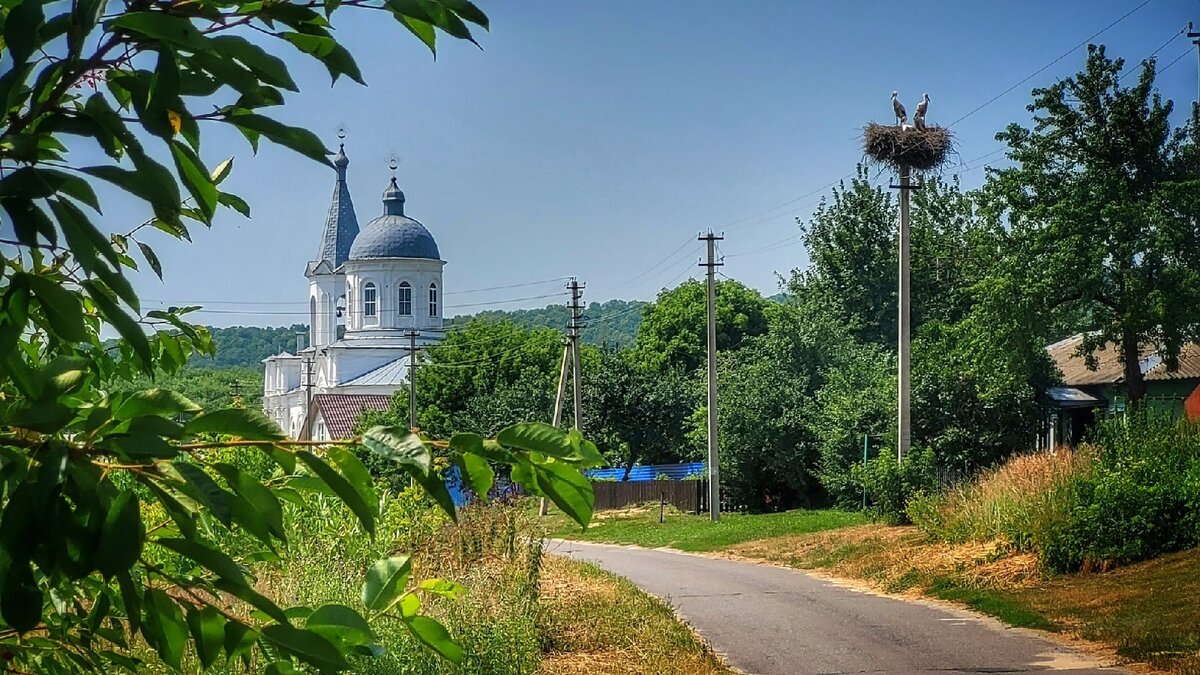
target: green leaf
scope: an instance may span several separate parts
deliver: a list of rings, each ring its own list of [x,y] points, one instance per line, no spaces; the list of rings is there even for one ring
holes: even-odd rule
[[[222,463],[216,463],[211,466],[223,477],[236,494],[243,498],[264,521],[273,535],[281,540],[286,540],[286,533],[283,526],[283,515],[282,508],[278,500],[272,492],[256,479],[231,465]]]
[[[335,83],[340,75],[344,74],[361,84],[365,84],[360,71],[350,52],[330,37],[303,33],[283,33],[282,37],[302,51],[320,60],[326,67]]]
[[[547,456],[566,459],[574,455],[574,449],[567,433],[548,424],[537,422],[525,422],[512,425],[500,431],[497,435],[496,440],[505,447],[537,452]]]
[[[122,600],[125,616],[131,632],[135,633],[141,628],[141,602],[137,591],[138,587],[134,583],[129,571],[118,573],[117,578]]]
[[[201,414],[186,423],[185,432],[190,435],[205,433],[223,434],[247,440],[278,441],[287,438],[274,422],[257,410],[238,408],[230,408]]]
[[[407,467],[413,467],[423,475],[428,475],[432,468],[432,454],[419,437],[410,430],[399,426],[375,426],[363,433],[362,444],[372,453]]]
[[[139,559],[145,540],[145,529],[141,517],[139,500],[135,492],[127,489],[122,491],[110,505],[102,526],[96,558],[96,566],[107,578],[129,569]]]
[[[153,359],[150,349],[148,339],[137,322],[130,317],[113,301],[104,287],[98,282],[94,280],[86,280],[80,284],[88,293],[105,319],[114,327],[121,336],[131,347],[139,358],[144,369],[149,373],[153,368]]]
[[[108,165],[85,167],[79,170],[106,181],[150,203],[153,207],[156,216],[167,223],[174,224],[178,222],[180,198],[178,187],[170,173],[165,167],[145,156],[131,153],[137,170],[133,171]]]
[[[448,632],[442,624],[431,618],[421,615],[403,618],[404,625],[416,639],[444,658],[456,664],[462,663],[464,656],[462,649],[450,636]]]
[[[178,141],[171,141],[171,148],[178,172],[189,192],[195,200],[206,223],[210,224],[218,203],[218,192],[211,179],[208,171],[194,151],[185,144]]]
[[[270,54],[260,47],[240,37],[231,35],[219,35],[209,40],[222,55],[236,59],[249,69],[265,83],[292,91],[298,91],[298,87],[290,76],[285,61]]]
[[[161,538],[153,540],[155,543],[190,559],[213,572],[226,581],[232,584],[246,584],[244,569],[229,556],[223,552],[196,542],[180,538]]]
[[[237,196],[229,193],[220,192],[218,196],[219,202],[225,206],[233,209],[248,219],[250,216],[250,207],[244,200]]]
[[[178,392],[159,388],[154,388],[135,392],[127,396],[114,412],[113,417],[118,420],[129,420],[133,418],[152,415],[156,416],[171,417],[181,413],[197,413],[203,411],[200,406]]]
[[[137,245],[143,256],[153,271],[160,280],[163,280],[163,276],[161,263],[153,250],[145,243],[138,241]]]
[[[56,356],[40,370],[39,375],[43,381],[43,397],[58,396],[76,391],[83,383],[84,379],[92,366],[92,362],[82,357],[66,356]]]
[[[212,171],[210,175],[211,182],[215,185],[218,185],[226,179],[230,174],[234,164],[234,158],[230,157],[219,164]]]
[[[229,527],[232,522],[232,495],[221,488],[212,477],[197,465],[182,461],[177,461],[169,464],[159,464],[160,471],[169,476],[172,472],[181,482],[180,489],[191,498],[205,505],[217,520]]]
[[[480,499],[486,500],[494,482],[494,472],[486,460],[476,454],[455,454],[453,458],[454,463],[459,469],[463,480]]]
[[[256,132],[272,141],[328,166],[332,166],[327,156],[329,152],[317,136],[306,129],[285,125],[273,119],[252,113],[227,116],[225,121],[241,129]]]
[[[258,633],[245,624],[231,620],[224,625],[224,647],[228,660],[232,661],[241,656],[247,656],[259,638]]]
[[[396,556],[376,561],[368,570],[362,592],[362,603],[369,609],[376,612],[386,611],[404,591],[408,579],[411,573],[411,558],[407,556]]]
[[[145,614],[145,620],[142,625],[142,631],[145,638],[156,650],[165,663],[178,670],[180,667],[184,651],[188,640],[188,629],[183,615],[178,605],[162,590],[155,588],[146,588],[143,603]]]
[[[160,11],[124,12],[105,25],[109,32],[120,31],[137,34],[170,44],[188,51],[216,53],[215,46],[187,19]]]
[[[434,578],[423,580],[417,587],[426,592],[452,600],[456,600],[467,590],[462,585],[452,581]]]
[[[305,450],[297,451],[296,456],[346,504],[357,517],[365,530],[373,537],[375,530],[376,507],[368,504],[350,483],[325,462],[310,452]]]
[[[248,585],[232,583],[222,578],[213,583],[215,587],[228,593],[238,598],[272,618],[280,623],[287,624],[289,620],[284,611],[272,601],[256,591]]]
[[[343,605],[335,604],[328,604],[318,608],[309,615],[306,622],[306,628],[325,637],[335,644],[346,646],[370,645],[374,640],[369,624],[357,611]]]
[[[464,20],[469,21],[486,29],[490,29],[489,21],[488,17],[469,0],[440,0],[441,3],[453,11]]]
[[[591,484],[575,467],[559,462],[547,462],[537,466],[536,475],[539,487],[552,501],[570,517],[585,528],[590,520],[594,509],[594,494]]]
[[[206,606],[202,608],[188,607],[187,616],[187,622],[199,660],[203,669],[207,670],[216,662],[224,647],[225,629],[226,620],[216,608],[211,606]]]
[[[457,522],[457,512],[456,507],[447,487],[443,476],[437,471],[432,471],[427,475],[423,475],[409,467],[408,471],[429,496],[441,507],[443,511]]]
[[[81,210],[70,201],[55,198],[48,200],[71,249],[87,271],[94,271],[102,267],[95,262],[97,252],[114,265],[118,264],[119,258],[109,239],[103,235]],[[136,295],[130,306],[137,306]]]
[[[354,453],[350,450],[343,447],[333,446],[328,449],[327,453],[337,466],[339,470],[346,478],[359,494],[363,501],[369,504],[377,502],[378,499],[374,489],[374,480],[370,473]]]
[[[77,295],[64,289],[61,285],[42,276],[21,274],[28,282],[30,290],[42,308],[42,312],[54,333],[64,340],[70,342],[81,342],[87,340],[82,305]]]
[[[13,197],[18,196],[28,199],[40,199],[62,194],[70,196],[86,204],[98,212],[100,208],[98,198],[89,184],[80,178],[57,170],[29,167],[23,167],[12,172],[0,180],[0,197]]]
[[[263,626],[262,631],[263,637],[303,661],[321,670],[348,670],[350,666],[336,646],[324,637],[314,631],[296,628],[285,624]]]
[[[0,615],[8,626],[21,633],[29,632],[40,623],[43,609],[43,596],[34,579],[29,563],[22,561],[13,561],[4,575],[3,583],[0,587]]]
[[[24,64],[41,43],[38,28],[43,24],[44,18],[41,0],[21,0],[14,5],[10,5],[3,27],[4,42],[15,63]],[[7,67],[13,67],[10,63]]]

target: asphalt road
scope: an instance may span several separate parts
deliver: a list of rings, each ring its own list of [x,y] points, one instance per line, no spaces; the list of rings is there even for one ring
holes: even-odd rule
[[[624,576],[646,591],[665,600],[735,668],[760,675],[787,675],[817,673],[1009,673],[1051,671],[1067,673],[1121,673],[1121,669],[1105,669],[1099,660],[1042,638],[1032,631],[1006,628],[993,619],[932,603],[896,599],[853,589],[796,570],[664,551],[558,541],[547,543],[547,552],[593,562],[614,573]]]

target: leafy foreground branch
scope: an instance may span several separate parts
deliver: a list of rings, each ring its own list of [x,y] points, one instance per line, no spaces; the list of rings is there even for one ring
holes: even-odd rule
[[[429,445],[408,430],[377,426],[352,442],[312,449],[286,440],[260,413],[238,408],[198,414],[181,424],[172,418],[197,412],[195,405],[171,391],[148,390],[110,397],[103,413],[88,412],[87,418],[109,417],[88,435],[60,438],[27,430],[1,437],[7,501],[0,527],[6,573],[0,592],[0,614],[6,627],[0,635],[14,668],[50,671],[137,669],[138,660],[124,654],[137,633],[172,667],[178,668],[189,649],[204,669],[225,658],[271,663],[272,672],[290,672],[294,660],[327,672],[349,669],[348,655],[381,655],[373,627],[382,621],[399,622],[421,643],[450,661],[460,661],[464,653],[439,622],[421,614],[423,597],[457,598],[463,587],[437,578],[414,583],[408,555],[387,556],[364,570],[361,611],[342,605],[284,609],[256,589],[255,564],[278,557],[289,541],[284,524],[284,502],[304,504],[307,495],[332,495],[346,505],[366,535],[375,537],[380,505],[371,477],[353,450],[368,452],[400,465],[452,519],[457,515]],[[593,510],[590,486],[576,468],[597,461],[598,455],[590,442],[543,424],[517,424],[490,441],[471,434],[458,434],[445,444],[449,459],[477,494],[488,494],[494,475],[490,461],[512,467],[512,476],[532,493],[546,496],[585,525]],[[253,443],[272,468],[266,480],[226,460],[228,448]],[[231,555],[222,544],[238,537],[254,541],[247,554]],[[193,442],[217,427],[236,437],[226,442]]]
[[[330,604],[314,608],[282,607],[258,590],[258,571],[290,542],[283,506],[324,494],[345,504],[369,539],[376,535],[380,501],[358,452],[399,465],[452,519],[457,514],[433,458],[434,446],[402,428],[375,427],[351,443],[320,445],[290,441],[262,414],[239,408],[209,411],[170,389],[144,387],[144,379],[177,372],[194,354],[213,354],[212,336],[183,318],[196,307],[144,312],[128,275],[143,263],[162,278],[162,263],[145,239],[155,231],[186,242],[193,222],[210,228],[222,207],[249,217],[248,203],[220,188],[234,166],[228,158],[210,170],[200,155],[201,126],[225,124],[241,133],[255,151],[263,138],[327,165],[328,151],[314,134],[263,114],[298,88],[278,50],[318,60],[337,78],[364,79],[349,50],[334,39],[332,20],[338,11],[370,11],[393,20],[433,50],[439,34],[475,42],[469,24],[488,29],[488,18],[468,0],[277,2],[206,0],[180,3],[16,0],[0,3],[0,107],[0,205],[13,229],[0,250],[0,669],[11,672],[109,672],[139,668],[139,635],[166,665],[177,670],[190,654],[205,669],[223,659],[280,672],[346,670],[351,656],[379,654],[375,626],[381,621],[399,621],[423,645],[454,662],[463,652],[440,623],[420,612],[426,597],[458,597],[461,586],[436,579],[413,583],[411,558],[392,554],[362,569],[361,608]],[[593,444],[545,425],[523,424],[504,429],[494,440],[460,433],[435,447],[480,495],[488,492],[496,464],[511,468],[511,478],[587,524],[592,511],[592,491],[578,469],[599,459]],[[103,213],[97,181],[129,198],[153,216],[138,224],[92,222]],[[259,449],[270,471],[252,472],[228,454],[229,447],[249,445]],[[87,145],[86,166],[71,153]]]

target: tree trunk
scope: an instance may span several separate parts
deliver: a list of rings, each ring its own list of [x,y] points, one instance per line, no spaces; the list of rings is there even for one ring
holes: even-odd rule
[[[1127,405],[1130,410],[1140,407],[1146,394],[1146,383],[1141,368],[1139,343],[1136,336],[1125,335],[1122,340],[1122,353],[1124,364],[1124,376],[1128,401]]]

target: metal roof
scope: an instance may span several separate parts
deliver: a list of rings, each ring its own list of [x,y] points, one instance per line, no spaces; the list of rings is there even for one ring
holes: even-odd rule
[[[1052,387],[1047,390],[1047,395],[1062,407],[1089,407],[1099,405],[1105,402],[1103,399],[1073,387]]]
[[[338,386],[398,386],[407,382],[408,369],[408,355],[389,362],[356,378],[343,383]]]
[[[1062,374],[1063,384],[1072,387],[1119,383],[1124,381],[1124,369],[1119,357],[1119,350],[1116,343],[1110,342],[1095,351],[1096,369],[1089,368],[1084,357],[1077,354],[1085,335],[1078,334],[1047,347],[1047,352]],[[1200,345],[1188,342],[1181,351],[1177,371],[1169,372],[1155,345],[1145,344],[1141,345],[1139,366],[1147,381],[1158,381],[1200,378]]]
[[[348,259],[354,241],[359,233],[359,228],[346,179],[348,162],[343,145],[334,159],[337,176],[330,207],[327,217],[316,262],[328,262],[335,269]]]
[[[439,249],[431,233],[419,222],[404,215],[404,195],[393,177],[390,184],[383,194],[384,214],[371,221],[356,237],[349,251],[349,259],[357,260],[381,258],[422,258],[440,260]]]
[[[311,403],[321,415],[330,439],[335,440],[342,440],[353,436],[354,427],[361,414],[368,410],[385,411],[389,408],[391,397],[386,395],[319,394],[315,394]]]

